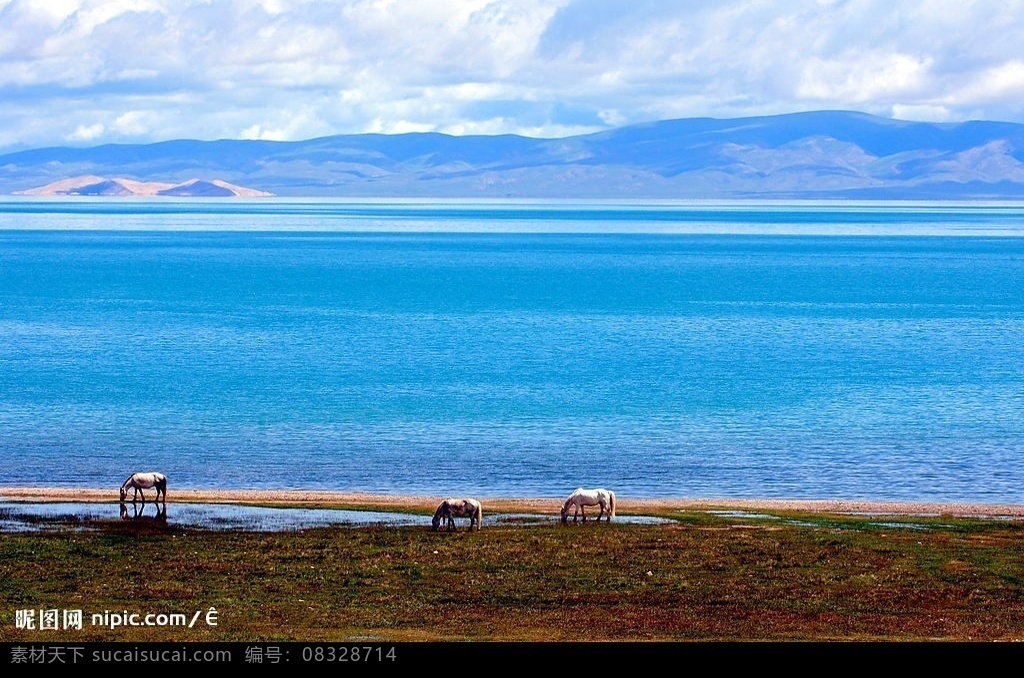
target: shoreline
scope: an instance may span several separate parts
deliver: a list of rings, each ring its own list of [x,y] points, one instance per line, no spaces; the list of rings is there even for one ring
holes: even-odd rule
[[[616,510],[628,512],[679,510],[773,510],[839,514],[930,515],[945,515],[969,517],[1003,517],[1024,518],[1024,505],[926,502],[902,502],[851,500],[679,498],[640,498],[618,497]],[[312,508],[351,507],[433,511],[443,496],[387,494],[318,490],[213,490],[181,489],[172,491],[169,503],[215,503]],[[118,503],[117,489],[80,488],[0,487],[0,502],[65,502]],[[486,511],[541,513],[558,513],[562,499],[539,497],[481,497]]]

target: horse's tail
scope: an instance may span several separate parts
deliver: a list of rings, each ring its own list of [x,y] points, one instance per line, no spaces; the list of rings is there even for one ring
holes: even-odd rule
[[[167,477],[163,475],[159,475],[155,485],[158,490],[163,493],[165,500],[166,500]]]
[[[482,525],[482,504],[476,503],[474,515],[476,522],[477,526],[477,530],[480,530]]]
[[[609,489],[610,507],[610,511],[609,522],[612,517],[615,517],[615,508],[616,502],[615,493]]]

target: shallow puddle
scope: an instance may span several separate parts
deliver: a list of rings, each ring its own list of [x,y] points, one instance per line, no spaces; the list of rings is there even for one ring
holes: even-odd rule
[[[0,531],[28,531],[60,526],[86,526],[88,522],[119,520],[141,524],[164,524],[185,527],[263,531],[280,531],[336,525],[358,526],[379,525],[407,526],[430,525],[430,517],[406,513],[328,509],[277,508],[223,504],[170,503],[163,512],[155,504],[149,503],[144,506],[77,502],[57,503],[12,503],[0,503]]]
[[[817,523],[792,519],[784,518],[775,515],[752,512],[740,510],[711,510],[706,512],[713,515],[724,518],[758,520],[778,520],[787,524],[806,527],[819,527]]]
[[[724,518],[753,519],[766,519],[777,520],[782,519],[778,516],[741,510],[708,510],[707,513]]]
[[[786,518],[780,516],[740,510],[711,510],[705,512],[723,518],[751,520],[777,520],[787,524],[805,527],[823,527],[822,523]],[[864,524],[876,527],[885,527],[893,529],[901,529],[924,530],[934,529],[938,527],[949,528],[954,526],[943,524],[928,524],[905,521],[871,521]],[[885,516],[890,514],[870,513],[852,513],[849,515],[865,517]],[[924,517],[929,517],[933,514],[920,514]],[[829,526],[831,530],[835,526]]]
[[[398,512],[332,509],[278,508],[226,504],[170,503],[163,512],[155,504],[127,505],[79,502],[0,502],[0,531],[13,532],[36,531],[57,528],[87,529],[90,522],[119,520],[140,524],[164,524],[182,527],[260,531],[287,531],[329,526],[363,527],[376,525],[389,526],[431,526],[431,516]],[[492,514],[483,518],[484,526],[502,524],[552,524],[558,520],[558,516],[531,514]],[[616,522],[640,524],[658,524],[672,521],[651,516],[617,516]],[[464,519],[456,521],[457,529],[465,530],[469,522]]]

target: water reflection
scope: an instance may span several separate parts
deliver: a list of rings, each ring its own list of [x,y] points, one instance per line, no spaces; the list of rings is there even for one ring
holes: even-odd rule
[[[32,531],[59,528],[90,529],[90,524],[119,519],[134,525],[153,525],[208,529],[232,529],[250,531],[269,531],[298,530],[330,526],[366,527],[372,526],[406,527],[411,526],[430,527],[430,515],[383,511],[305,508],[278,508],[229,504],[205,504],[175,503],[170,506],[148,502],[144,505],[128,502],[117,504],[70,502],[0,502],[0,531]],[[504,524],[539,525],[556,523],[558,515],[517,514],[488,514],[483,521],[484,527]],[[671,521],[653,516],[617,516],[616,522],[654,524]]]
[[[140,506],[132,501],[130,510],[125,502],[120,503],[120,516],[121,520],[130,521],[137,523],[167,524],[167,510],[166,503],[152,503],[149,505],[155,507],[155,515],[146,515],[146,504],[144,503]]]

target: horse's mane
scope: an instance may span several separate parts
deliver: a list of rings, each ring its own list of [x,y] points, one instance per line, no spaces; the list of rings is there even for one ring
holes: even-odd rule
[[[121,489],[125,489],[128,485],[129,483],[135,475],[135,473],[133,473],[125,480],[121,487]]]
[[[574,490],[570,495],[563,503],[562,509],[565,510],[573,503],[576,496],[581,493],[584,492],[584,488],[580,487]]]

